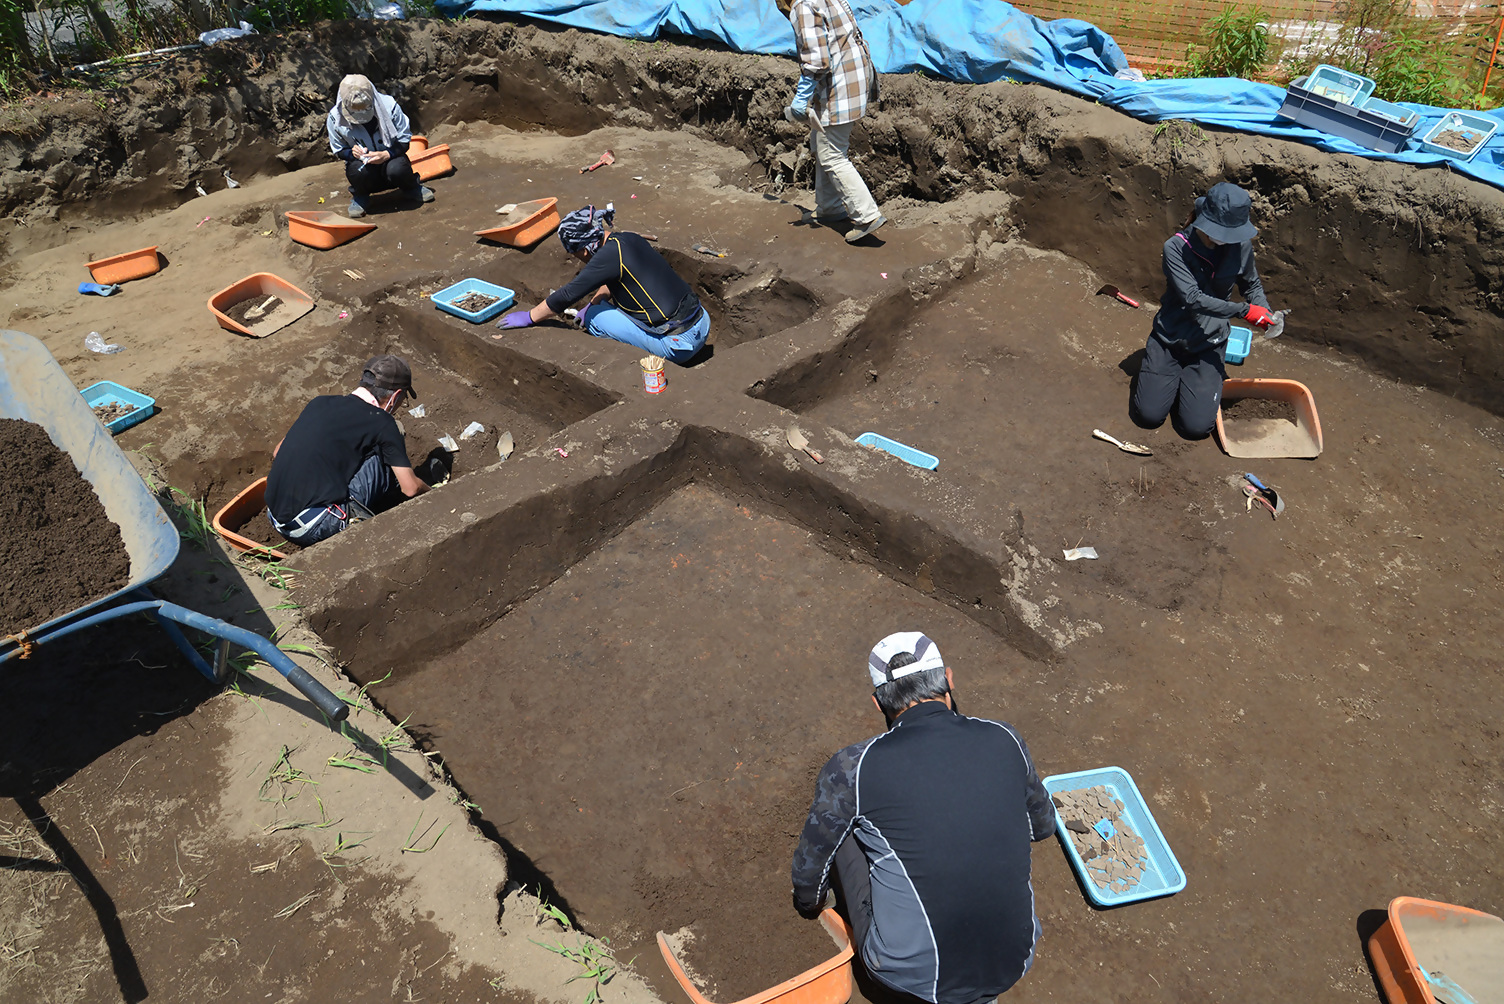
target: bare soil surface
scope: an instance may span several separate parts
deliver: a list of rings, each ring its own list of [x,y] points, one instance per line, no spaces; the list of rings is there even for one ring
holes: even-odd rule
[[[482,804],[515,805],[522,818],[497,822],[520,853],[549,874],[560,897],[589,929],[607,934],[649,973],[660,971],[652,934],[690,928],[686,957],[713,1000],[739,1000],[788,979],[834,954],[824,929],[794,913],[788,893],[792,845],[804,823],[817,770],[835,750],[883,728],[862,684],[862,644],[899,625],[928,625],[966,677],[961,700],[969,713],[1007,717],[1009,688],[1026,669],[1018,659],[1000,659],[994,638],[960,613],[822,551],[807,530],[737,505],[704,486],[684,488],[561,578],[450,655],[374,689],[382,702],[466,778],[467,791]],[[1028,735],[1031,722],[1013,720]]]
[[[0,569],[0,635],[31,629],[128,584],[131,563],[118,527],[110,521],[93,487],[82,477],[70,456],[57,448],[43,427],[17,419],[0,418]]]

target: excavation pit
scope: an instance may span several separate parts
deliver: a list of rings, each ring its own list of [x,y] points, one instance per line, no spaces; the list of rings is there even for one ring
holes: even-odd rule
[[[787,891],[793,840],[804,823],[816,771],[835,750],[882,730],[861,656],[884,633],[921,626],[940,640],[960,679],[959,701],[969,713],[1008,718],[1010,696],[1028,662],[970,617],[861,564],[831,554],[804,528],[692,482],[677,490],[534,594],[439,658],[399,669],[370,693],[434,749],[505,840],[551,879],[554,888],[588,930],[610,935],[620,955],[648,949],[655,930],[693,932],[684,954],[713,999],[742,999],[814,965],[831,954],[825,931],[792,912]],[[488,548],[482,534],[469,546]]]

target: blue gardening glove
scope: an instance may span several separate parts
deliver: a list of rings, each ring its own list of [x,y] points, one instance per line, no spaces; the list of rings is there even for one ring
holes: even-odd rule
[[[530,310],[520,310],[507,313],[498,324],[498,328],[507,329],[525,328],[533,325]]]
[[[93,294],[103,296],[109,296],[119,292],[121,288],[119,284],[101,284],[90,282],[80,282],[78,289],[79,294]]]

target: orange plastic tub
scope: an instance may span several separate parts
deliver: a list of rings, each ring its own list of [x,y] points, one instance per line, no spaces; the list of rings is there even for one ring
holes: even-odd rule
[[[1389,903],[1387,919],[1369,939],[1368,950],[1377,980],[1388,1004],[1437,1004],[1431,989],[1432,981],[1455,984],[1479,1001],[1500,999],[1494,995],[1504,984],[1504,919],[1473,909],[1411,897],[1398,897]]]
[[[519,204],[500,221],[502,225],[474,232],[476,237],[518,247],[529,247],[556,231],[560,224],[560,215],[557,210],[557,198],[547,198]]]
[[[422,152],[428,149],[428,138],[424,135],[413,135],[410,139],[408,150],[408,155],[410,159],[417,154]]]
[[[453,171],[454,166],[449,154],[449,144],[441,144],[424,150],[415,154],[409,151],[409,159],[412,167],[421,181],[427,181]]]
[[[854,955],[851,927],[835,910],[827,908],[820,915],[821,923],[840,949],[835,956],[789,980],[736,1003],[746,1004],[846,1004],[853,992],[852,960]],[[695,987],[669,946],[663,932],[658,932],[657,939],[661,953],[671,973],[683,989],[693,1004],[712,1004]]]
[[[238,494],[216,513],[212,521],[213,528],[225,541],[238,551],[252,553],[277,560],[285,560],[286,555],[282,552],[239,535],[237,531],[265,508],[264,496],[267,479],[263,476]]]
[[[376,224],[357,221],[330,211],[289,211],[284,214],[288,220],[289,235],[294,241],[316,249],[327,250],[355,239],[377,228]]]
[[[314,301],[310,296],[288,282],[273,274],[264,272],[251,275],[214,294],[208,301],[208,307],[221,326],[227,330],[252,337],[266,337],[314,309]],[[246,300],[256,298],[263,299],[277,295],[283,302],[259,321],[243,324],[230,318],[224,311]]]
[[[1292,405],[1296,414],[1295,425],[1280,419],[1250,419],[1225,422],[1220,406],[1216,417],[1216,433],[1219,444],[1229,456],[1240,458],[1316,458],[1323,451],[1323,435],[1312,392],[1301,382],[1285,379],[1235,378],[1224,380],[1221,400],[1258,399],[1280,401]]]
[[[96,283],[107,285],[121,283],[150,276],[158,272],[161,267],[157,245],[86,263]]]

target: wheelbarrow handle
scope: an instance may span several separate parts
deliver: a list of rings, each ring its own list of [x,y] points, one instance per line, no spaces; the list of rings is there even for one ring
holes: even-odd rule
[[[156,601],[159,605],[152,611],[156,616],[196,629],[252,651],[280,673],[304,696],[335,724],[345,720],[349,713],[349,706],[294,662],[272,642],[258,634],[166,601]]]

